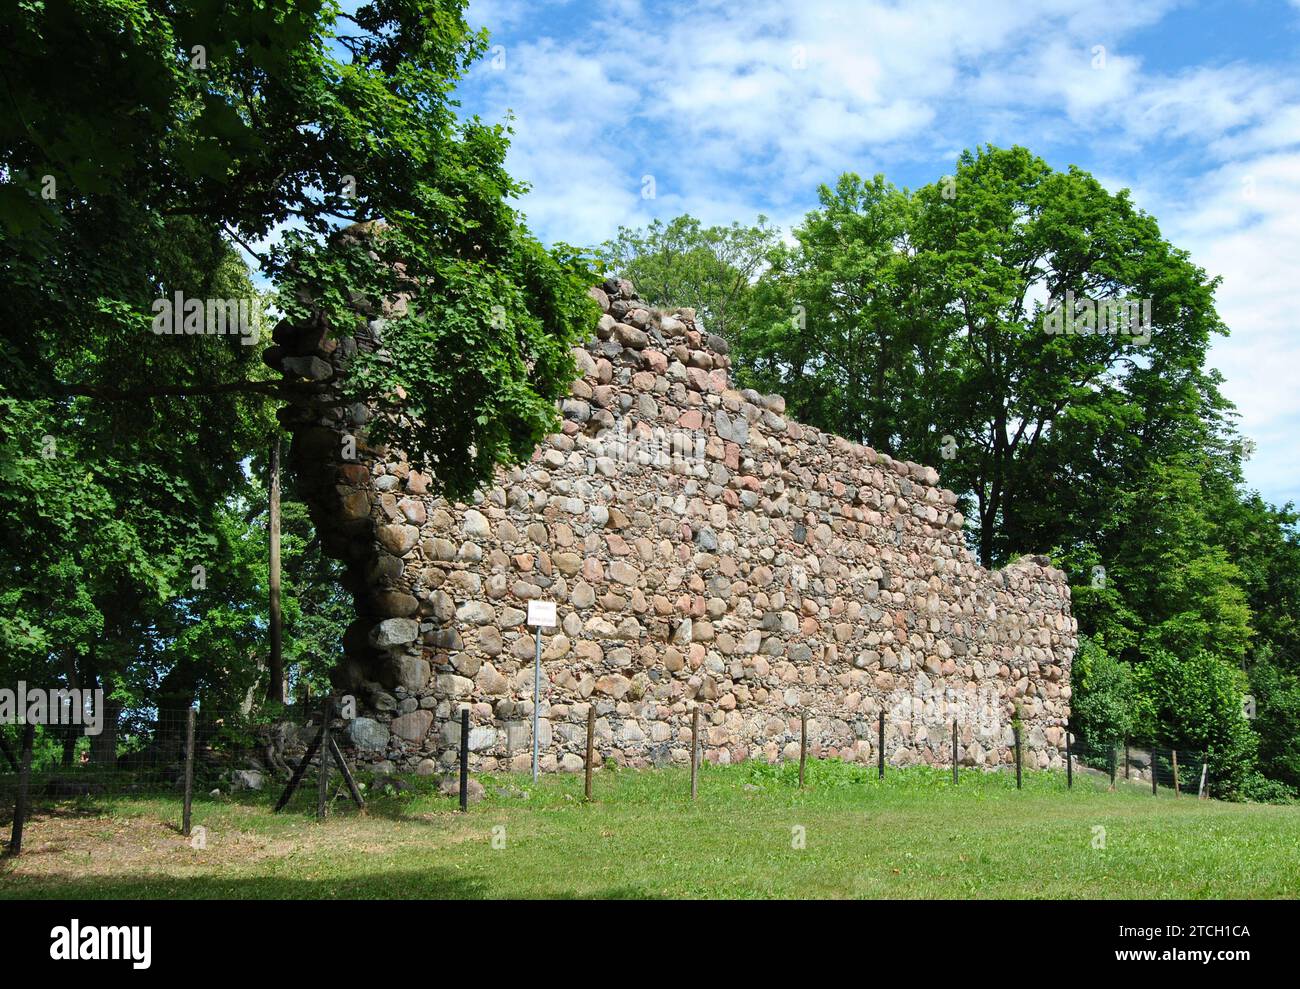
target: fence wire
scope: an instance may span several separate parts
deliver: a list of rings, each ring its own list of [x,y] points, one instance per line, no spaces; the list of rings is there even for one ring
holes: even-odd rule
[[[123,712],[107,739],[85,735],[81,726],[66,728],[37,726],[28,785],[28,805],[56,800],[181,794],[184,789],[189,710]],[[198,710],[194,711],[194,793],[282,790],[304,757],[321,724],[322,709],[319,700],[286,706],[275,713]],[[1207,752],[1133,740],[1097,744],[1074,734],[1069,752],[1069,774],[1099,777],[1116,786],[1146,786],[1157,797],[1162,792],[1208,796],[1214,777],[1212,758]],[[19,790],[22,728],[0,727],[4,742],[0,760],[0,823],[11,823]],[[880,761],[878,724],[863,721],[855,734],[869,741],[873,763]],[[319,751],[300,774],[308,778],[319,777]],[[951,743],[943,747],[937,766],[952,758]],[[308,786],[295,793],[295,803],[308,792]]]
[[[1075,735],[1072,740],[1071,751],[1074,772],[1104,776],[1117,785],[1145,785],[1157,794],[1163,789],[1180,794],[1206,795],[1215,779],[1212,754],[1202,750],[1134,740],[1092,743]]]
[[[28,788],[31,801],[175,794],[183,792],[189,712],[184,709],[124,714],[106,743],[84,733],[83,727],[36,726]],[[194,711],[194,791],[260,789],[282,786],[303,755],[320,721],[321,709],[314,705],[289,705],[273,717],[237,711]],[[0,820],[10,820],[19,786],[23,726],[9,727],[0,759]]]

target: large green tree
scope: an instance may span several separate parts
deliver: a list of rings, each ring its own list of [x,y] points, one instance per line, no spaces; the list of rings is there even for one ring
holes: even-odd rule
[[[490,476],[495,463],[525,458],[556,421],[555,401],[572,379],[569,348],[594,318],[585,264],[569,249],[544,250],[509,203],[522,189],[504,170],[507,131],[458,114],[454,85],[487,44],[466,26],[463,0],[374,0],[350,13],[325,0],[203,0],[179,5],[151,0],[48,0],[15,5],[0,23],[0,273],[8,314],[0,335],[0,499],[6,522],[0,541],[0,597],[9,606],[0,629],[9,673],[103,687],[122,704],[143,703],[164,689],[243,684],[259,661],[255,632],[266,593],[248,552],[261,556],[238,506],[259,494],[244,465],[271,442],[276,404],[302,382],[283,382],[260,363],[264,287],[290,319],[321,311],[342,334],[400,288],[410,303],[383,331],[393,362],[359,358],[343,387],[359,399],[405,394],[406,418],[379,425],[375,439],[397,441],[448,493],[463,495]],[[236,333],[159,333],[155,315],[178,291],[186,299],[250,302],[250,321]],[[375,234],[364,247],[331,235],[356,221],[372,223]],[[195,567],[205,567],[207,588],[195,587]],[[112,758],[111,736],[96,757]]]
[[[16,348],[37,373],[29,385],[48,395],[124,400],[234,393],[279,394],[282,385],[204,361],[151,370],[147,381],[96,378],[81,367],[58,365],[56,350],[85,312],[86,298],[62,298],[51,283],[55,263],[66,273],[96,269],[89,280],[121,340],[140,347],[141,314],[166,291],[148,254],[171,223],[188,217],[203,234],[245,247],[278,289],[280,305],[291,317],[321,309],[343,331],[378,307],[380,297],[401,288],[411,297],[406,316],[389,320],[384,337],[396,362],[357,361],[358,389],[375,398],[400,391],[416,427],[397,426],[395,435],[418,463],[436,465],[435,482],[461,496],[489,477],[495,462],[525,457],[554,423],[553,401],[570,383],[569,347],[587,327],[593,306],[584,295],[589,273],[569,249],[543,250],[508,201],[523,188],[503,168],[508,136],[502,127],[458,116],[453,85],[486,48],[486,34],[470,32],[462,15],[466,0],[376,0],[349,14],[332,2],[206,0],[181,6],[136,0],[109,5],[81,0],[22,5],[0,35],[10,113],[0,123],[0,166],[9,178],[0,205],[10,277],[30,286],[54,332],[44,346]],[[339,253],[329,235],[342,224],[380,220],[373,240]],[[140,238],[140,256],[101,248]]]
[[[730,340],[743,329],[753,282],[765,264],[767,252],[777,243],[780,232],[761,215],[752,226],[739,224],[705,226],[691,215],[683,215],[666,222],[656,219],[644,228],[619,227],[617,236],[606,242],[595,252],[609,270],[632,281],[641,297],[659,307],[689,306],[695,308],[704,328]]]
[[[769,250],[765,272],[754,288],[747,325],[737,334],[738,372],[743,382],[760,390],[783,393],[799,418],[886,450],[900,450],[900,443],[934,445],[928,438],[945,418],[931,403],[941,391],[927,385],[926,376],[945,368],[943,324],[934,319],[938,305],[910,237],[912,206],[906,195],[879,176],[869,181],[847,173],[832,187],[819,188],[819,204],[793,232],[794,244],[777,243]]]

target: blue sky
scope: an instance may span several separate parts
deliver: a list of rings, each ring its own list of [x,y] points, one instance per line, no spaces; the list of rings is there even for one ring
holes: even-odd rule
[[[743,2],[538,2],[472,0],[469,19],[490,29],[495,50],[458,90],[466,111],[494,121],[514,113],[511,173],[533,185],[520,205],[543,241],[593,245],[628,227],[689,212],[708,222],[750,221],[761,212],[788,230],[814,205],[817,185],[850,170],[914,188],[948,173],[961,149],[985,143],[1024,145],[1059,169],[1077,163],[1112,189],[1130,188],[1137,204],[1157,217],[1166,236],[1223,283],[1217,301],[1233,336],[1214,345],[1210,360],[1227,377],[1226,394],[1239,407],[1241,431],[1259,444],[1246,469],[1248,483],[1274,502],[1300,501],[1300,333],[1296,333],[1294,291],[1300,287],[1300,0],[1047,2],[932,0],[912,3],[758,0]],[[653,176],[654,198],[643,197],[647,176]]]

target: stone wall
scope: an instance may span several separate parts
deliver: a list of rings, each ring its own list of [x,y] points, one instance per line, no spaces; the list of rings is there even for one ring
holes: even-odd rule
[[[522,469],[499,471],[498,484],[471,504],[446,503],[395,453],[364,444],[365,407],[340,407],[329,384],[354,349],[379,346],[382,318],[342,341],[331,340],[320,323],[278,326],[267,360],[306,389],[280,416],[294,436],[291,457],[324,545],[346,564],[359,615],[346,637],[336,686],[358,697],[361,713],[348,732],[360,760],[430,773],[456,761],[459,708],[472,709],[472,767],[525,770],[530,761],[534,639],[523,620],[530,598],[557,601],[560,627],[545,634],[540,730],[543,770],[581,768],[588,706],[595,705],[599,755],[633,766],[688,761],[692,706],[700,706],[705,758],[719,762],[797,757],[800,716],[806,710],[813,753],[862,761],[875,759],[877,713],[887,711],[886,755],[890,763],[949,762],[952,719],[959,721],[959,761],[990,768],[1013,760],[1011,720],[1020,709],[1028,767],[1060,765],[1076,630],[1064,576],[1040,557],[1025,557],[993,573],[980,567],[964,544],[954,493],[938,487],[938,473],[792,421],[781,398],[731,389],[727,343],[697,327],[692,310],[658,313],[640,303],[629,282],[612,280],[592,293],[605,312],[590,343],[574,352],[580,375],[562,406],[563,425]],[[341,459],[347,435],[358,436],[356,462]]]

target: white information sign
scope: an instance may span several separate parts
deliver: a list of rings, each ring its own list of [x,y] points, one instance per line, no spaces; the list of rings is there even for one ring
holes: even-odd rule
[[[527,625],[538,627],[555,627],[557,623],[556,603],[552,601],[529,600],[528,605]]]

